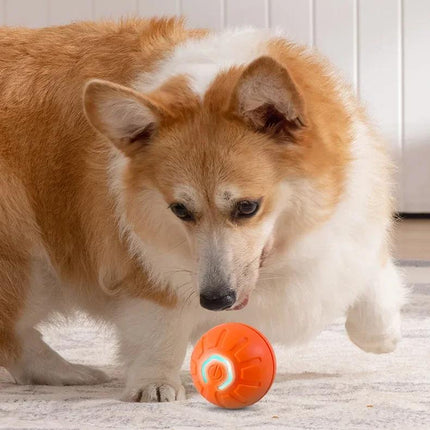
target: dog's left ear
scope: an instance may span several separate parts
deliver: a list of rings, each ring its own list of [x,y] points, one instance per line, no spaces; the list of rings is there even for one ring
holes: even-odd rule
[[[303,97],[286,68],[270,57],[262,56],[252,62],[242,73],[234,89],[230,103],[229,111],[256,130],[290,140],[294,140],[294,133],[306,126],[306,117]]]

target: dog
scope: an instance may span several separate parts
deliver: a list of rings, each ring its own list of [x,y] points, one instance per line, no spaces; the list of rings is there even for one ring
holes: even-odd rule
[[[271,341],[291,345],[309,340],[337,317],[346,316],[346,329],[351,340],[366,352],[392,352],[400,338],[400,309],[405,300],[404,287],[389,250],[392,219],[392,165],[383,142],[353,92],[326,60],[314,50],[287,41],[282,34],[270,30],[242,29],[214,33],[186,28],[181,19],[128,19],[118,22],[86,22],[42,29],[4,28],[0,29],[0,323],[0,363],[19,384],[97,384],[107,379],[100,370],[67,362],[45,343],[36,327],[79,310],[113,325],[118,333],[120,357],[127,369],[123,400],[164,402],[186,398],[179,374],[188,343],[216,324],[231,321],[245,322],[263,331]]]

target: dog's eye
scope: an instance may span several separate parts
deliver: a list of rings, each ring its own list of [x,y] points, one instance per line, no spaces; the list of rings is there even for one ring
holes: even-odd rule
[[[190,221],[194,220],[194,216],[193,215],[186,207],[186,206],[180,203],[174,203],[169,206],[169,207],[174,214],[179,218],[184,221]]]
[[[236,218],[248,218],[254,216],[257,212],[259,208],[259,201],[254,201],[244,200],[239,202],[238,202],[235,209],[234,216]]]

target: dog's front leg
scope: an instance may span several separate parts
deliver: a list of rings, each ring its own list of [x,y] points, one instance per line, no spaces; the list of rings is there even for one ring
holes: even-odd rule
[[[127,367],[126,387],[121,399],[126,401],[149,402],[162,402],[185,399],[185,392],[180,379],[179,373],[185,354],[191,329],[191,319],[188,312],[181,307],[167,308],[150,301],[138,299],[129,299],[121,302],[115,317],[116,324],[119,330],[120,344],[120,354]]]
[[[346,327],[350,339],[358,346],[366,352],[380,353],[384,353],[393,351],[401,337],[401,316],[400,311],[405,299],[406,294],[400,277],[397,270],[392,262],[388,261],[379,271],[377,275],[369,285],[364,293],[350,309],[347,314]]]

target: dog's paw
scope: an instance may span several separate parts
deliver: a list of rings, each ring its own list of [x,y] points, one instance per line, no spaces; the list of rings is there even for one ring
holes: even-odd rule
[[[29,366],[23,369],[15,369],[11,372],[15,379],[16,383],[23,385],[49,385],[58,386],[81,385],[92,385],[104,383],[109,380],[109,379],[105,373],[93,367],[69,363],[65,361],[59,361],[60,365],[56,367],[46,368],[39,366]]]
[[[184,387],[180,384],[175,384],[168,382],[147,382],[149,383],[143,384],[139,387],[127,388],[120,399],[129,402],[169,402],[177,400],[184,400],[186,399]]]
[[[89,366],[77,364],[71,364],[71,368],[69,372],[60,377],[61,385],[92,385],[101,384],[109,381],[109,377],[102,371],[96,368]]]
[[[366,352],[378,354],[394,352],[398,343],[401,339],[400,327],[393,328],[382,333],[372,333],[358,330],[351,324],[347,322],[346,327],[349,338],[353,343]]]

